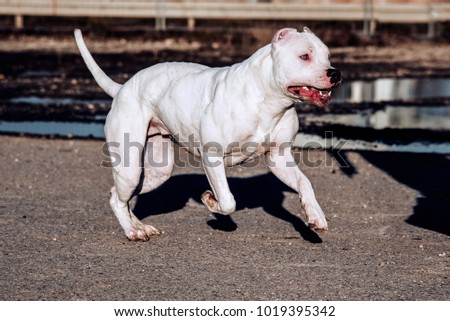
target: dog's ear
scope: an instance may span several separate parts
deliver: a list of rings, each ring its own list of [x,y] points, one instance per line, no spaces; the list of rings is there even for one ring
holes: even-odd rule
[[[303,29],[304,34],[305,33],[314,34],[309,28],[305,26]]]
[[[286,38],[289,34],[296,33],[297,31],[296,29],[292,28],[284,28],[279,30],[275,33],[275,34],[272,40],[272,42],[273,44],[278,42]]]

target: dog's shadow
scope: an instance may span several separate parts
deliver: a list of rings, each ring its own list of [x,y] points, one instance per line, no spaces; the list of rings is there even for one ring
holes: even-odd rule
[[[285,191],[294,192],[281,182],[272,173],[267,173],[262,175],[246,178],[229,177],[228,182],[237,204],[237,210],[248,208],[250,209],[262,207],[268,214],[290,223],[302,238],[312,243],[321,243],[322,241],[318,234],[313,231],[297,216],[291,213],[282,206]],[[199,174],[180,174],[172,177],[166,183],[156,190],[142,195],[138,196],[134,211],[135,215],[140,219],[153,215],[168,213],[184,208],[187,202],[191,199],[200,204],[201,202],[200,197],[202,193],[210,188],[205,175]],[[217,230],[231,232],[237,230],[237,225],[230,216],[215,214],[215,218],[207,222],[210,227]],[[205,206],[204,211],[208,211]],[[300,202],[298,207],[300,211]]]

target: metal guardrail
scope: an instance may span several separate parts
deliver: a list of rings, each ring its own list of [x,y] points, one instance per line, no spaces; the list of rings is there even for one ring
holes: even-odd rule
[[[370,7],[371,13],[367,15],[367,7],[361,4],[314,4],[292,3],[269,3],[247,2],[232,3],[202,2],[168,2],[164,0],[156,0],[151,2],[94,0],[93,1],[57,0],[0,0],[0,15],[16,15],[16,27],[23,25],[23,16],[55,16],[78,17],[109,17],[132,18],[155,18],[160,28],[165,26],[165,19],[187,19],[189,28],[195,27],[195,19],[215,19],[278,20],[319,20],[342,21],[363,21],[370,17],[372,24],[379,23],[424,23],[433,24],[437,22],[450,21],[450,3],[422,4],[396,4],[374,5]]]
[[[144,2],[122,1],[124,2],[92,1],[88,2],[67,0],[59,0],[9,1],[1,0],[0,5],[0,14],[9,14],[55,16],[79,16],[145,18],[155,17],[162,14],[168,18],[222,19],[248,19],[275,20],[308,19],[317,20],[334,18],[338,20],[353,20],[362,19],[362,6],[353,4],[333,5],[320,5],[285,3],[246,3],[188,2],[168,2],[162,1]]]

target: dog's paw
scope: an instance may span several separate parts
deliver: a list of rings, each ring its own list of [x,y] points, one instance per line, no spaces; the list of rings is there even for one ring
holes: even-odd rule
[[[206,205],[209,210],[213,213],[216,213],[225,215],[229,215],[233,213],[235,211],[236,207],[236,203],[233,196],[230,193],[228,198],[224,200],[223,199],[221,204],[220,204],[211,191],[208,190],[201,195],[201,199],[204,205]]]
[[[305,211],[307,219],[307,223],[310,228],[316,231],[327,231],[328,229],[328,224],[326,220],[325,216],[319,205],[314,205],[304,204],[303,207]]]
[[[213,213],[220,213],[219,204],[219,203],[214,196],[214,195],[211,191],[207,191],[203,193],[201,199],[202,199],[202,203]]]
[[[201,199],[204,205],[213,213],[220,213],[219,204],[217,200],[215,199],[214,195],[211,191],[207,190],[201,195]]]
[[[152,226],[150,225],[141,224],[136,227],[134,227],[128,231],[127,232],[126,234],[129,240],[134,241],[139,241],[143,242],[147,241],[151,238],[149,237],[160,235],[160,231]]]

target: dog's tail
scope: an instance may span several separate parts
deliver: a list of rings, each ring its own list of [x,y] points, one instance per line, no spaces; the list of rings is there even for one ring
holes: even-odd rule
[[[121,84],[117,83],[105,74],[97,64],[93,58],[85,44],[81,31],[79,29],[75,29],[74,32],[76,43],[83,59],[94,78],[100,87],[111,97],[115,97],[118,92],[122,86]]]

